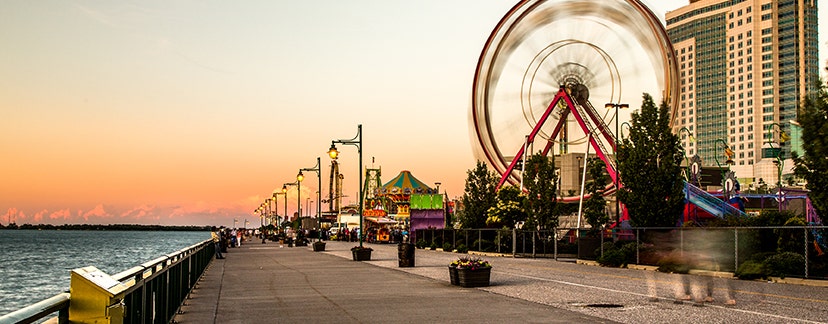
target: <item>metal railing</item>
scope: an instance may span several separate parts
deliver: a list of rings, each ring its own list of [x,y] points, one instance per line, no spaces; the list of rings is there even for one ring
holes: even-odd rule
[[[123,300],[125,307],[123,323],[168,323],[178,311],[183,302],[212,260],[215,253],[215,245],[210,239],[142,264],[112,276],[116,280],[127,286]],[[33,323],[44,319],[57,312],[58,323],[69,323],[70,293],[62,293],[1,317],[0,323]]]
[[[582,228],[560,228],[544,231],[535,231],[511,229],[422,229],[414,232],[413,240],[424,242],[426,246],[436,246],[441,248],[448,242],[454,250],[462,246],[471,251],[508,254],[518,257],[595,260],[604,255],[605,249],[620,248],[627,244],[634,253],[626,263],[657,266],[668,259],[692,263],[697,269],[734,272],[745,262],[761,262],[767,257],[784,252],[794,253],[801,262],[784,274],[791,277],[828,279],[828,226],[816,225],[799,226],[727,227],[632,228],[598,231]]]

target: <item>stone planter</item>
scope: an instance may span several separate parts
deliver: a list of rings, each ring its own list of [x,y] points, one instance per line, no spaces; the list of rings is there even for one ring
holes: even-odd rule
[[[408,243],[400,243],[398,246],[398,256],[399,260],[398,267],[415,267],[415,248],[414,244]]]
[[[458,285],[458,269],[455,267],[450,266],[448,267],[449,269],[450,283],[453,285]]]
[[[371,254],[372,250],[368,250],[364,249],[362,250],[352,250],[353,258],[354,261],[370,261],[371,259]]]
[[[458,268],[457,271],[457,285],[461,287],[482,287],[489,286],[490,282],[491,268],[481,268],[474,270]]]
[[[313,243],[313,250],[314,252],[318,252],[325,251],[326,242],[318,241]]]

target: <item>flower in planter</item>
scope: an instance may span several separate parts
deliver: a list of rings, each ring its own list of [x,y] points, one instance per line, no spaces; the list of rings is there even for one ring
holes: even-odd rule
[[[455,267],[459,269],[468,269],[473,271],[478,269],[487,268],[492,268],[491,264],[487,261],[477,258],[462,257],[452,262],[449,266],[451,267]]]
[[[352,248],[351,247],[351,251],[357,252],[360,251],[373,251],[373,249],[369,247],[366,247],[356,246]]]

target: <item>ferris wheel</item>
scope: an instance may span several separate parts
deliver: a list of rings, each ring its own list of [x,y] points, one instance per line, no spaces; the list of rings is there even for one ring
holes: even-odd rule
[[[669,101],[675,117],[678,85],[676,61],[671,44],[659,19],[639,0],[548,0],[548,1],[520,1],[499,21],[486,42],[479,59],[474,77],[471,110],[472,135],[478,159],[485,161],[502,176],[501,184],[507,181],[514,184],[520,180],[515,167],[521,155],[539,153],[561,154],[584,151],[589,144],[605,162],[611,177],[615,180],[615,166],[605,155],[614,154],[617,124],[630,120],[631,109],[617,109],[622,102],[636,107],[644,93],[649,93],[657,100],[663,98]],[[591,102],[596,102],[600,108],[595,108]],[[616,109],[604,109],[605,105]]]

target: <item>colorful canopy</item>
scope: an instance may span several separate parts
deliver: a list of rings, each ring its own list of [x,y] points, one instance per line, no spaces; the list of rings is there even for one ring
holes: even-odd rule
[[[424,183],[417,179],[408,171],[406,170],[400,172],[400,174],[379,188],[379,194],[388,195],[400,195],[423,194],[430,194],[435,193],[437,191],[429,187]]]

